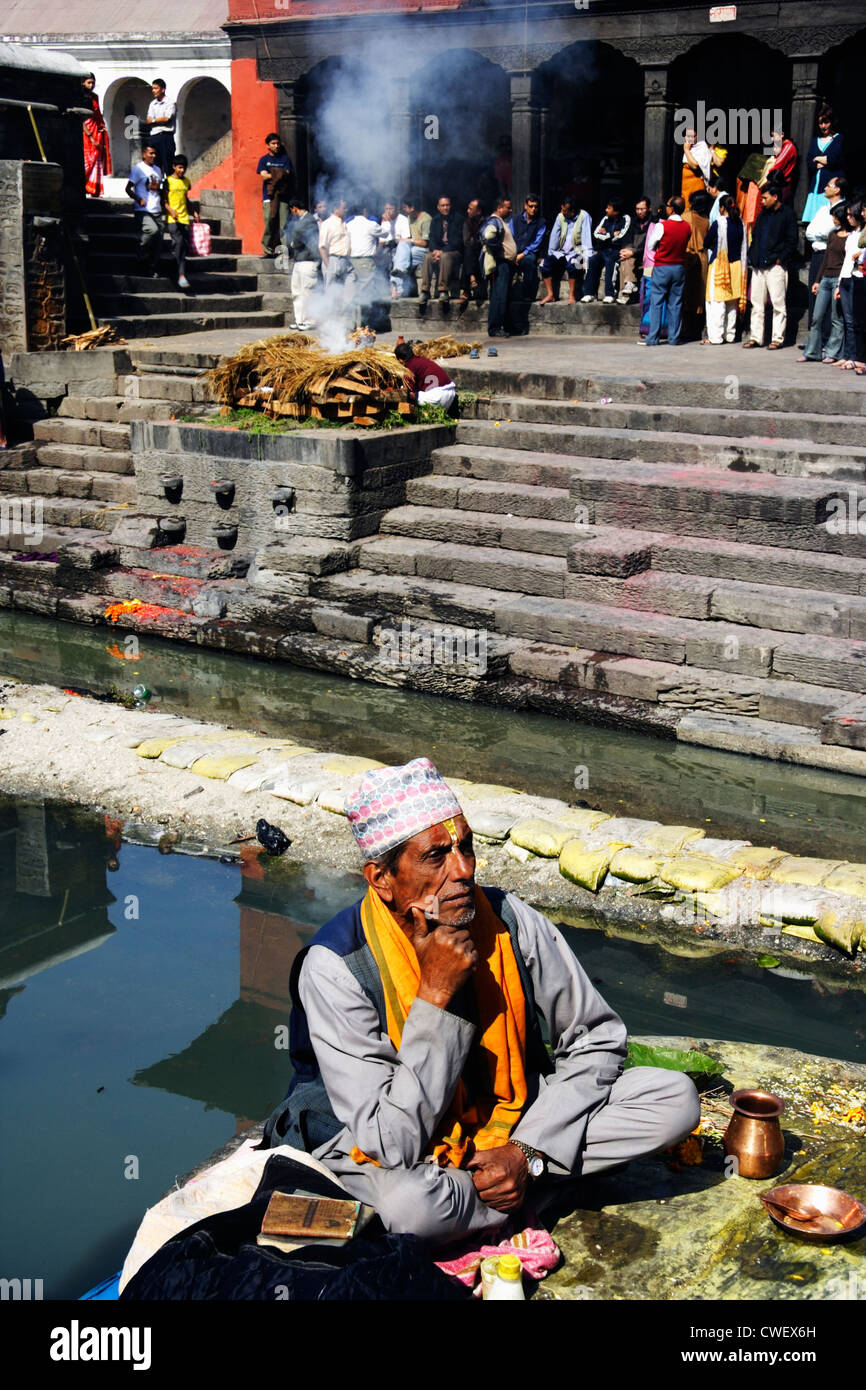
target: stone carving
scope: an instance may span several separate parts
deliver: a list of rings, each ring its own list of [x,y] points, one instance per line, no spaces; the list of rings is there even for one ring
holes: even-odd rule
[[[656,34],[630,38],[613,38],[608,45],[644,67],[662,67],[686,53],[700,41],[700,37],[695,35],[685,35],[665,36]]]
[[[866,23],[860,24],[855,23],[809,27],[801,27],[779,30],[757,31],[753,37],[788,56],[821,56],[833,47],[866,31]]]

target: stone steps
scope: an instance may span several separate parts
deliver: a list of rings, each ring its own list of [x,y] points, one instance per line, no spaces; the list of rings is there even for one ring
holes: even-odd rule
[[[206,293],[231,294],[242,292],[256,293],[258,288],[256,277],[233,272],[230,258],[194,258],[187,263],[187,277],[190,281],[194,292],[199,285]],[[102,302],[106,297],[127,294],[154,296],[177,292],[174,258],[170,261],[171,273],[167,270],[158,279],[146,278],[136,274],[134,266],[129,272],[107,274],[90,277],[89,285],[92,296]],[[227,265],[215,268],[209,264],[210,260],[221,261],[225,259]],[[161,268],[166,262],[160,261]]]
[[[113,320],[129,315],[136,315],[144,311],[155,319],[174,315],[231,313],[257,315],[261,310],[261,297],[255,292],[239,292],[235,293],[213,292],[208,282],[200,282],[192,291],[182,292],[173,287],[170,293],[155,292],[151,291],[144,295],[120,293],[104,297],[98,301],[98,311],[110,313]]]
[[[469,510],[469,503],[477,497],[475,489],[467,489],[465,496],[466,510],[458,510],[442,506],[408,505],[390,510],[382,520],[379,534],[412,537],[437,541],[454,541],[467,545],[475,544],[530,551],[544,555],[566,555],[575,542],[574,524],[536,515],[523,516],[517,511],[504,515]],[[427,483],[435,480],[410,480],[407,486],[407,496],[423,498],[430,490],[413,486],[416,481]],[[525,498],[526,505],[542,510],[545,501],[533,503],[531,498]],[[509,497],[515,497],[518,504],[525,499],[510,487]],[[536,489],[551,494],[562,490]],[[557,498],[556,506],[557,512],[561,505]]]
[[[78,445],[46,442],[38,446],[38,462],[41,467],[71,471],[97,471],[131,476],[134,472],[132,456],[128,450],[111,449],[102,447],[83,447]]]
[[[57,468],[37,468],[0,473],[0,492],[13,495],[45,498],[57,496],[90,498],[94,500],[117,502],[124,501],[135,502],[137,497],[134,477],[84,470],[64,472]]]
[[[93,420],[85,420],[59,416],[36,421],[33,427],[34,440],[92,447],[104,447],[115,450],[127,450],[129,443],[129,425],[122,423],[109,423]]]
[[[473,544],[463,544],[420,539],[413,537],[385,536],[360,544],[358,552],[359,567],[380,574],[415,575],[419,577],[480,586],[502,591],[544,595],[561,599],[568,574],[564,556],[552,556]]]
[[[95,287],[105,281],[105,288],[111,288],[115,281],[136,281],[145,289],[174,287],[176,279],[176,263],[170,249],[170,243],[164,243],[158,262],[161,273],[159,279],[147,278],[140,275],[141,265],[132,247],[126,252],[115,253],[99,259],[98,270],[92,265],[88,283]],[[230,254],[213,254],[206,257],[189,257],[187,263],[188,278],[197,281],[205,277],[253,280],[253,284],[247,288],[257,288],[255,278],[238,269],[238,256]]]
[[[657,661],[733,675],[764,677],[818,685],[859,694],[866,692],[866,642],[849,638],[782,632],[719,621],[706,621],[579,600],[523,593],[434,577],[377,572],[360,569],[313,580],[310,594],[370,615],[413,618],[490,630],[501,637]],[[483,574],[488,580],[506,572],[500,555]],[[530,559],[532,573],[538,573],[537,555]],[[519,557],[512,557],[512,574],[519,568]]]
[[[499,395],[494,398],[478,400],[468,413],[479,419],[575,427],[602,427],[608,430],[648,431],[699,435],[732,436],[748,445],[801,441],[817,444],[853,446],[863,451],[864,423],[862,419],[810,412],[733,409],[702,408],[695,406],[638,403],[620,404],[613,400],[604,405],[601,401],[552,401],[520,396]]]
[[[46,554],[57,548],[65,533],[78,537],[83,530],[103,534],[112,531],[124,508],[123,501],[88,497],[48,495],[31,491],[30,497],[41,502],[41,533],[38,537],[6,528],[0,528],[0,550],[38,550]]]
[[[697,350],[688,375],[653,377],[649,369],[639,374],[600,371],[575,377],[564,372],[515,370],[499,364],[491,369],[483,356],[476,364],[464,357],[449,361],[449,373],[462,390],[496,399],[517,397],[550,403],[562,402],[577,405],[610,397],[613,404],[664,405],[717,410],[727,415],[748,411],[764,411],[866,417],[866,393],[836,385],[835,369],[828,370],[816,380],[810,376],[791,378],[790,373],[780,370],[777,378],[755,382],[703,368]],[[735,358],[730,365],[732,374],[737,364]]]
[[[537,302],[530,305],[528,322],[532,334],[542,335],[590,337],[600,336],[637,338],[640,313],[637,305],[604,305],[600,301],[593,304],[570,306],[563,302],[543,307]],[[488,306],[470,303],[463,312],[458,314],[456,302],[451,301],[446,309],[440,300],[431,300],[423,312],[417,297],[394,300],[389,306],[393,329],[399,333],[430,336],[445,332],[454,332],[487,338]]]
[[[387,534],[359,545],[358,566],[378,573],[412,575],[529,594],[607,604],[618,608],[714,622],[718,621],[780,632],[866,639],[866,598],[756,583],[650,571],[622,578],[568,573],[563,555],[548,554],[484,544],[480,537],[464,538],[454,529],[449,540],[421,538],[416,534]]]
[[[832,483],[770,474],[748,474],[623,462],[613,469],[603,461],[576,460],[570,489],[576,517],[591,526],[597,524],[692,536],[703,536],[760,545],[838,554],[866,560],[866,534],[860,536],[857,525],[839,524],[840,511],[848,518],[866,499],[866,486],[847,485],[833,487]]]
[[[142,399],[131,393],[139,388],[130,386],[130,394],[97,398],[65,397],[58,410],[58,418],[70,418],[80,423],[86,420],[95,420],[126,424],[135,419],[168,420],[177,413],[177,402],[169,399],[146,398]],[[124,381],[138,382],[138,377],[123,377]]]
[[[436,448],[431,454],[432,473],[416,482],[431,482],[442,495],[439,501],[441,505],[454,506],[456,502],[445,500],[446,496],[453,496],[457,483],[450,481],[458,478],[495,483],[500,486],[490,490],[485,506],[478,510],[505,511],[512,509],[506,501],[502,486],[541,487],[567,491],[578,460],[570,457],[557,457],[506,446],[504,441],[510,437],[505,430],[501,436],[503,445],[485,447],[455,444]],[[502,492],[502,505],[495,505],[497,492]]]
[[[90,266],[99,265],[99,273],[112,273],[114,257],[135,256],[138,243],[137,232],[131,219],[117,219],[117,226],[89,230]],[[241,238],[216,234],[211,238],[211,252],[215,255],[241,255]],[[161,242],[165,251],[170,251],[172,242],[166,232]]]
[[[783,585],[791,589],[808,589],[839,593],[866,595],[866,559],[725,541],[713,538],[664,536],[654,541],[651,548],[653,570],[665,571],[772,585]],[[633,533],[622,533],[626,539]]]
[[[866,482],[866,448],[850,444],[814,444],[795,439],[758,440],[741,436],[734,440],[724,435],[695,435],[664,429],[609,428],[599,425],[555,425],[507,420],[509,447],[535,452],[623,460],[639,459],[647,463],[673,463],[701,468],[770,472],[800,477],[827,476]],[[497,447],[503,427],[492,421],[460,420],[455,442],[473,447]]]
[[[148,371],[137,375],[118,378],[118,385],[130,393],[130,399],[134,398],[141,402],[149,400],[158,400],[172,403],[175,414],[179,403],[205,403],[212,400],[208,384],[197,376]]]
[[[280,312],[251,311],[246,313],[232,312],[205,312],[169,314],[156,319],[147,314],[142,315],[99,317],[99,325],[110,324],[125,338],[151,337],[221,329],[250,328],[261,330],[284,328],[285,315]]]

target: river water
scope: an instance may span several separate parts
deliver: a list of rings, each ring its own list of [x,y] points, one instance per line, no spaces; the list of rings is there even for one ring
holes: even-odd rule
[[[127,634],[2,610],[0,617],[0,675],[106,692],[111,686],[128,692],[139,682],[151,688],[155,707],[244,729],[261,729],[274,736],[289,736],[312,746],[361,754],[395,764],[423,754],[432,757],[444,774],[507,785],[571,801],[579,799],[612,812],[706,827],[709,834],[779,845],[791,852],[862,860],[866,843],[866,779],[685,745],[670,740],[580,724],[535,713],[512,712],[373,685],[275,663],[206,650],[145,636],[134,660],[128,659]]]
[[[241,1127],[264,1118],[284,1093],[291,1073],[283,1036],[289,1009],[287,985],[292,961],[320,926],[364,890],[360,876],[318,866],[230,865],[211,859],[159,854],[154,848],[119,842],[116,824],[78,810],[0,799],[0,1114],[4,1138],[0,1158],[0,1277],[42,1279],[45,1298],[76,1297],[119,1268],[144,1210]],[[567,938],[591,977],[633,1032],[716,1037],[795,1047],[814,1054],[866,1061],[866,998],[861,985],[817,979],[804,964],[797,977],[760,968],[735,948],[687,959],[648,943],[610,938],[590,924],[565,928]]]

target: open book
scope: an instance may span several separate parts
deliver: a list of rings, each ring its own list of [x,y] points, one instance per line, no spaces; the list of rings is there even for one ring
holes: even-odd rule
[[[287,1254],[308,1244],[323,1244],[337,1249],[363,1230],[374,1214],[373,1208],[350,1198],[342,1199],[325,1198],[309,1193],[300,1192],[292,1194],[274,1191],[271,1196],[257,1240],[258,1245],[270,1245]]]

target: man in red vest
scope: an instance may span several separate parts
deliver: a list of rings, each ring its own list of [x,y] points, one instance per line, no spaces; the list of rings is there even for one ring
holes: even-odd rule
[[[685,265],[686,249],[691,236],[691,228],[683,219],[685,204],[681,196],[672,196],[667,203],[667,217],[655,225],[649,235],[647,243],[648,249],[656,251],[650,283],[650,319],[649,332],[645,341],[647,346],[658,346],[663,306],[667,302],[667,329],[669,346],[679,344],[682,322],[682,308],[685,279]]]

